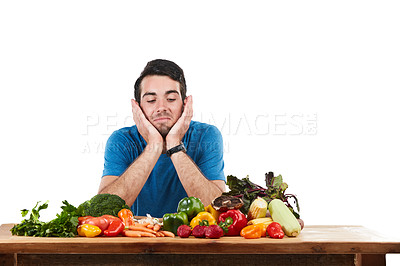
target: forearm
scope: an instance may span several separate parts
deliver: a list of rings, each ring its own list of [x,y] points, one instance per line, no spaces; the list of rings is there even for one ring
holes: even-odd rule
[[[171,159],[177,172],[179,178],[188,196],[193,196],[199,198],[203,203],[206,206],[211,203],[212,200],[220,195],[224,191],[214,183],[205,177],[197,166],[187,154],[183,152],[179,152],[172,154]]]
[[[121,176],[117,177],[110,181],[105,180],[100,183],[99,193],[107,193],[116,194],[123,198],[130,207],[133,204],[147,180],[157,161],[162,151],[162,144],[158,145],[148,145],[140,155],[125,171]]]

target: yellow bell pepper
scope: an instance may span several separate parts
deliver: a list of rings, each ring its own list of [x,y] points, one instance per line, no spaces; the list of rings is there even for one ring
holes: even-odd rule
[[[214,218],[217,222],[219,217],[219,216],[221,212],[218,211],[213,208],[211,204],[209,205],[206,207],[205,206],[205,211],[210,213]]]
[[[94,237],[100,235],[102,231],[99,227],[94,225],[88,224],[84,224],[79,226],[78,225],[77,231],[79,236],[92,237]]]
[[[208,225],[213,225],[217,224],[215,219],[214,218],[211,214],[212,213],[206,212],[200,212],[192,219],[190,223],[190,227],[193,229],[196,225],[198,225],[205,220],[208,222]]]

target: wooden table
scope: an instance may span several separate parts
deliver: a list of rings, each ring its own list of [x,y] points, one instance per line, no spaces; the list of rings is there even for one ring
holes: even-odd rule
[[[258,239],[246,239],[239,237],[225,237],[218,239],[199,239],[191,237],[187,239],[177,238],[134,238],[122,237],[108,238],[104,237],[88,238],[81,237],[69,238],[43,238],[12,236],[10,232],[11,224],[0,225],[0,265],[27,265],[31,264],[54,265],[60,264],[87,265],[127,264],[144,265],[236,265],[363,265],[385,265],[385,253],[400,253],[400,241],[386,238],[361,226],[306,226],[298,237],[279,239],[264,238]]]

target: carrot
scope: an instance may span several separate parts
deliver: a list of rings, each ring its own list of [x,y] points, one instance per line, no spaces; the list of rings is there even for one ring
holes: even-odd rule
[[[175,237],[174,233],[167,231],[159,231],[167,237]]]
[[[138,226],[148,227],[147,226],[151,223],[148,222],[144,223],[140,224],[142,223],[138,223]]]
[[[164,237],[164,234],[160,232],[156,232],[156,236],[159,237]]]
[[[136,231],[126,230],[124,232],[125,236],[130,237],[141,237],[140,231]]]
[[[141,227],[148,227],[146,226],[150,224],[148,223],[142,223],[144,224],[138,223],[136,223],[130,226]]]
[[[153,229],[154,225],[153,224],[149,224],[148,226],[147,224],[147,228],[152,229]]]
[[[140,235],[143,237],[156,237],[156,235],[151,233],[145,232],[140,232]]]
[[[155,224],[153,228],[154,231],[159,231],[161,227],[159,224]]]
[[[157,232],[153,230],[145,227],[134,226],[130,226],[129,229],[130,230],[136,231],[140,231],[154,234]]]
[[[125,236],[130,237],[156,237],[156,235],[151,233],[139,231],[130,230],[126,230],[125,232]]]

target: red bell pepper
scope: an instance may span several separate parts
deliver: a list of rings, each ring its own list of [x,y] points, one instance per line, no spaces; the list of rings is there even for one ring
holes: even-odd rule
[[[107,229],[107,230],[104,231],[104,235],[109,237],[113,237],[117,236],[121,234],[125,228],[125,227],[122,221],[118,218],[111,220],[111,221]]]
[[[247,220],[245,215],[239,210],[228,210],[227,212],[221,213],[218,219],[218,224],[222,224],[228,228],[228,232],[225,234],[228,236],[238,236],[240,235],[240,231],[246,226],[248,221]]]

